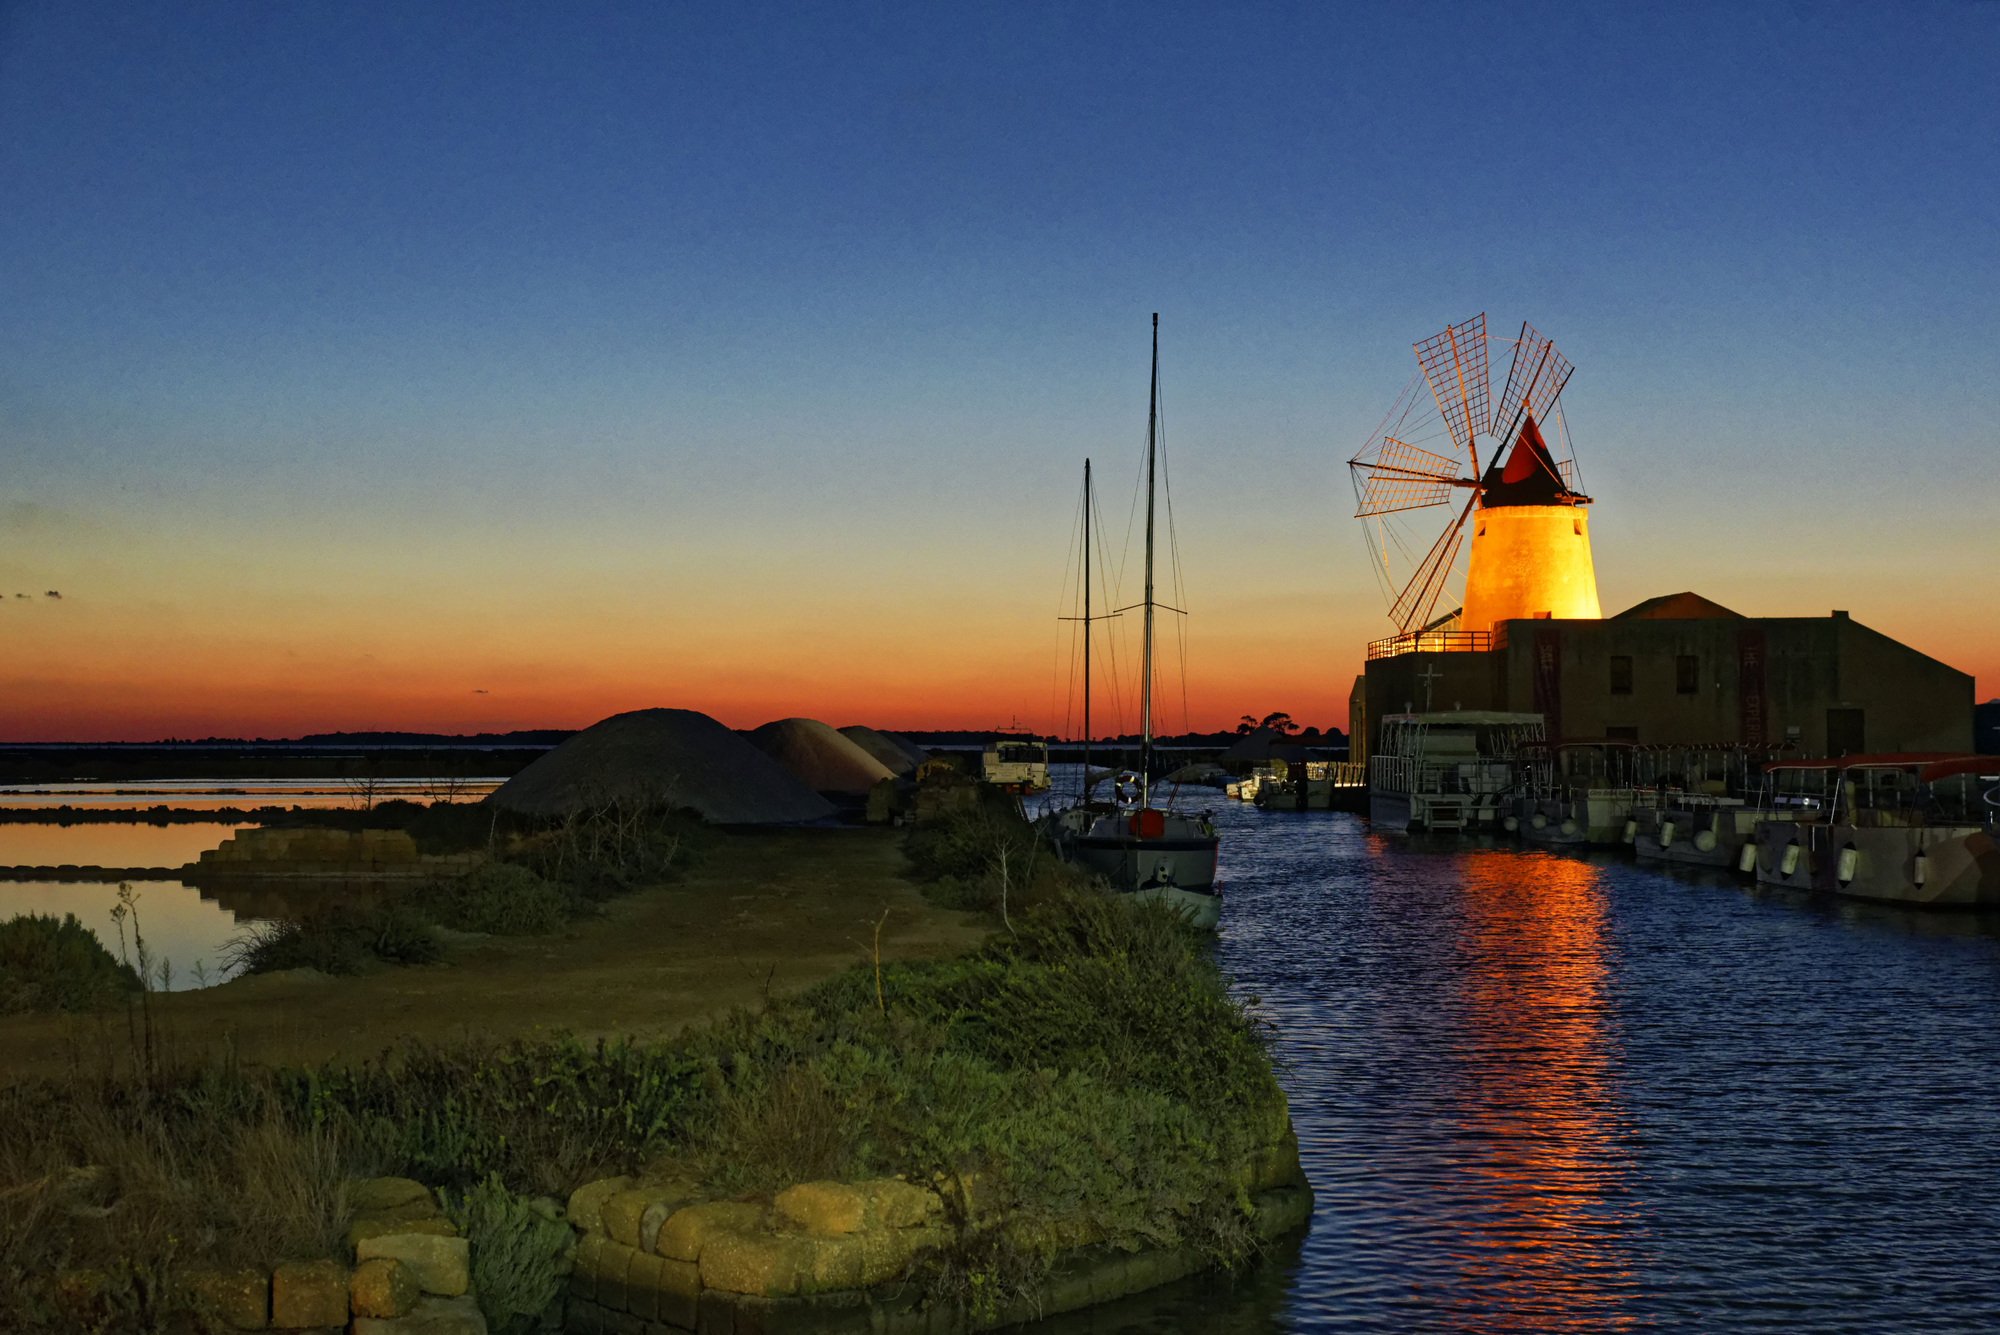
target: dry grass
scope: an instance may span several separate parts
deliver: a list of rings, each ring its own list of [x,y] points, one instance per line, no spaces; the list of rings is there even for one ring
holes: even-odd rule
[[[331,1125],[298,1126],[286,1117],[269,1085],[234,1072],[201,1078],[87,1079],[0,1089],[0,1328],[153,1330],[186,1313],[175,1280],[188,1267],[245,1265],[334,1255],[351,1217],[346,1180],[370,1168],[374,1154]]]

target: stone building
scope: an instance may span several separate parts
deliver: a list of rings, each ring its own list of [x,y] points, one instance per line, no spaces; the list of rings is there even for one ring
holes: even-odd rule
[[[1375,642],[1349,708],[1355,759],[1364,756],[1385,714],[1476,708],[1544,714],[1551,740],[1619,737],[1645,744],[1784,745],[1802,757],[1896,751],[1972,751],[1974,678],[1854,621],[1842,610],[1825,617],[1749,618],[1688,592],[1648,600],[1607,619],[1517,619],[1495,622],[1490,632],[1424,631]]]

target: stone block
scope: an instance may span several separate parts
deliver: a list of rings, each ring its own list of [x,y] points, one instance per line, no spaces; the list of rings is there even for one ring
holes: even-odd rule
[[[581,1232],[601,1232],[605,1229],[601,1216],[602,1205],[613,1195],[631,1189],[635,1182],[628,1175],[585,1183],[570,1195],[566,1211],[567,1221]]]
[[[903,1228],[915,1226],[942,1212],[943,1204],[937,1193],[897,1179],[878,1179],[857,1184],[867,1199],[874,1222],[890,1228]]]
[[[616,1241],[646,1252],[654,1252],[658,1232],[664,1221],[685,1204],[690,1193],[685,1186],[675,1185],[643,1185],[611,1194],[600,1205],[601,1228]]]
[[[228,1327],[238,1330],[263,1330],[269,1325],[270,1275],[256,1268],[222,1270],[191,1270],[183,1276],[183,1287],[187,1293],[209,1309]]]
[[[627,1312],[610,1310],[604,1316],[604,1327],[608,1335],[645,1335],[646,1328],[649,1323]]]
[[[383,1177],[356,1181],[350,1185],[350,1202],[357,1213],[369,1214],[408,1209],[413,1206],[427,1207],[426,1214],[438,1214],[439,1210],[430,1190],[414,1180],[400,1177]]]
[[[656,1319],[659,1293],[661,1283],[660,1268],[664,1263],[662,1258],[642,1252],[635,1252],[629,1265],[626,1276],[626,1311],[647,1322]]]
[[[813,1273],[815,1240],[793,1234],[776,1234],[717,1227],[708,1231],[700,1251],[699,1272],[703,1288],[750,1295],[779,1296],[797,1293],[801,1285]]]
[[[420,1299],[408,1314],[396,1318],[356,1317],[351,1326],[351,1335],[489,1335],[488,1325],[475,1300],[468,1295],[456,1297],[427,1296]]]
[[[344,1326],[349,1319],[349,1276],[347,1268],[334,1260],[284,1262],[274,1269],[271,1286],[271,1325],[281,1328]]]
[[[801,1279],[801,1291],[821,1293],[866,1287],[868,1245],[866,1236],[858,1233],[834,1237],[811,1237],[812,1263],[810,1269]]]
[[[357,1248],[357,1259],[364,1261],[380,1257],[399,1261],[408,1269],[425,1294],[456,1298],[466,1293],[469,1283],[469,1249],[465,1239],[441,1237],[430,1234],[400,1233],[364,1239]]]
[[[610,1241],[601,1234],[587,1234],[575,1246],[568,1288],[570,1296],[586,1303],[595,1303],[598,1278],[598,1251]]]
[[[351,1253],[356,1250],[364,1239],[400,1233],[425,1234],[444,1237],[458,1237],[458,1229],[449,1219],[437,1214],[407,1216],[400,1212],[359,1216],[350,1225],[346,1234],[346,1242]]]
[[[609,1311],[626,1311],[628,1302],[627,1279],[633,1258],[641,1254],[634,1249],[607,1239],[602,1242],[596,1253],[597,1283],[595,1301]]]
[[[868,1223],[869,1199],[859,1187],[833,1181],[818,1181],[796,1185],[778,1194],[774,1202],[776,1212],[785,1222],[811,1233],[832,1236],[859,1232]]]
[[[656,1242],[657,1254],[679,1261],[699,1262],[708,1235],[715,1230],[754,1230],[761,1225],[764,1212],[760,1206],[725,1202],[714,1202],[682,1208],[672,1214],[661,1227]]]
[[[659,1288],[656,1300],[656,1320],[686,1330],[694,1330],[697,1323],[697,1311],[701,1290],[698,1266],[694,1263],[659,1257]]]
[[[386,1257],[375,1257],[360,1263],[351,1276],[349,1286],[350,1308],[354,1315],[376,1318],[392,1318],[407,1315],[416,1305],[422,1294],[416,1278],[400,1260]]]

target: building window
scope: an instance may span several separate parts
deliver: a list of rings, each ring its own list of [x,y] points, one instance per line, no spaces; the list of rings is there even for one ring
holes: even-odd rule
[[[1608,726],[1605,731],[1606,739],[1638,742],[1638,727],[1634,726]]]
[[[1678,694],[1689,695],[1698,693],[1699,662],[1698,657],[1693,655],[1681,655],[1676,657],[1676,689]]]
[[[1827,710],[1827,755],[1833,757],[1864,753],[1864,711],[1856,708],[1840,708]]]
[[[1610,693],[1616,695],[1631,695],[1633,688],[1633,657],[1615,655],[1610,657]]]

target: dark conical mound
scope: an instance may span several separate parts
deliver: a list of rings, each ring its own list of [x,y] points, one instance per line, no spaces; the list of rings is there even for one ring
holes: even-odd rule
[[[838,729],[839,733],[854,743],[886,767],[897,777],[908,775],[928,757],[915,752],[915,748],[904,740],[861,725],[851,725]]]
[[[657,708],[617,714],[579,732],[514,776],[486,799],[505,809],[535,816],[558,816],[613,802],[691,809],[717,824],[781,824],[815,820],[833,814],[832,806],[780,764],[716,720],[697,711]]]
[[[821,721],[797,718],[769,722],[750,733],[748,741],[820,793],[864,794],[880,779],[893,777],[889,768],[854,742]]]

